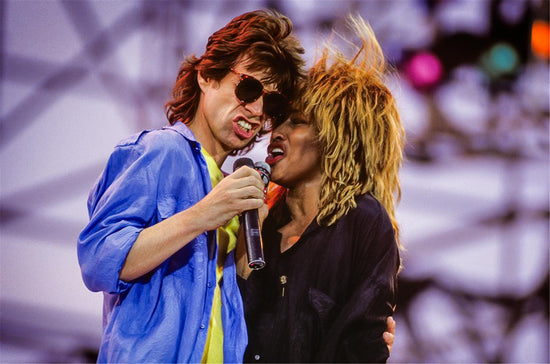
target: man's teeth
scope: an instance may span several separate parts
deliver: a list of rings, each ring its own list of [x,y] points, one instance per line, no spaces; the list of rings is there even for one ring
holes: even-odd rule
[[[239,120],[238,123],[239,126],[247,131],[250,131],[252,129],[252,125],[247,122],[243,120]]]

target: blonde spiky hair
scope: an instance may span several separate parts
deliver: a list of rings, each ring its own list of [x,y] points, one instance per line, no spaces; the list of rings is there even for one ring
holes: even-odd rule
[[[322,159],[322,181],[317,222],[322,225],[331,225],[352,208],[356,207],[356,197],[369,192],[382,203],[390,217],[399,246],[399,230],[395,215],[395,203],[400,199],[401,193],[398,172],[403,160],[404,132],[394,97],[384,83],[384,79],[387,68],[383,53],[371,27],[359,16],[350,15],[347,20],[350,28],[361,41],[361,46],[353,58],[348,59],[328,42],[321,55],[311,69],[304,84],[297,107],[314,126],[318,136]]]

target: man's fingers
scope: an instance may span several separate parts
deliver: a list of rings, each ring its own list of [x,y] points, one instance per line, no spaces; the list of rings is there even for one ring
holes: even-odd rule
[[[244,186],[244,187],[233,190],[230,192],[233,199],[241,200],[248,199],[257,199],[262,201],[263,203],[264,198],[264,194],[263,190],[258,189],[256,186]]]
[[[239,169],[229,176],[233,181],[233,188],[239,188],[247,186],[254,186],[263,191],[264,187],[265,187],[259,173],[255,170],[245,166]]]
[[[241,212],[244,211],[255,209],[259,209],[265,204],[263,200],[264,199],[251,198],[247,198],[239,201],[238,207]]]

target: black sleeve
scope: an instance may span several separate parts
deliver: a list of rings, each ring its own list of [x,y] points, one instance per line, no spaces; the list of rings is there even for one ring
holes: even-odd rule
[[[246,290],[247,280],[238,275],[237,276],[237,282],[242,298],[243,296],[243,302],[246,295]]]
[[[392,314],[396,299],[396,282],[399,265],[399,254],[392,226],[387,214],[383,211],[373,220],[371,215],[370,221],[357,224],[359,231],[356,231],[357,243],[354,274],[356,279],[349,300],[339,309],[327,336],[327,342],[319,354],[317,360],[327,362],[364,362],[373,363],[386,362],[390,354],[382,335],[386,328],[386,318]]]
[[[273,273],[269,274],[273,266],[272,257],[274,249],[278,249],[278,242],[273,240],[276,232],[273,227],[272,216],[272,210],[270,214],[264,222],[262,229],[262,233],[264,245],[264,253],[266,261],[266,266],[259,270],[253,270],[250,274],[247,279],[239,277],[238,282],[239,287],[242,296],[247,324],[249,320],[255,320],[257,314],[265,308],[265,303],[269,294],[270,283],[269,278]]]

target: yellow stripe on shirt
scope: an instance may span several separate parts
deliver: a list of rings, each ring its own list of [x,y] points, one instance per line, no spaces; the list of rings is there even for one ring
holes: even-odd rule
[[[216,279],[217,283],[214,293],[214,297],[206,344],[202,360],[203,363],[223,363],[223,328],[221,314],[221,291],[220,284],[223,274],[223,270],[224,264],[228,255],[231,250],[235,249],[239,225],[238,217],[236,216],[225,225],[217,229],[217,237],[218,249]],[[201,151],[206,160],[212,184],[212,188],[223,179],[224,175],[217,165],[215,161],[203,147]]]

